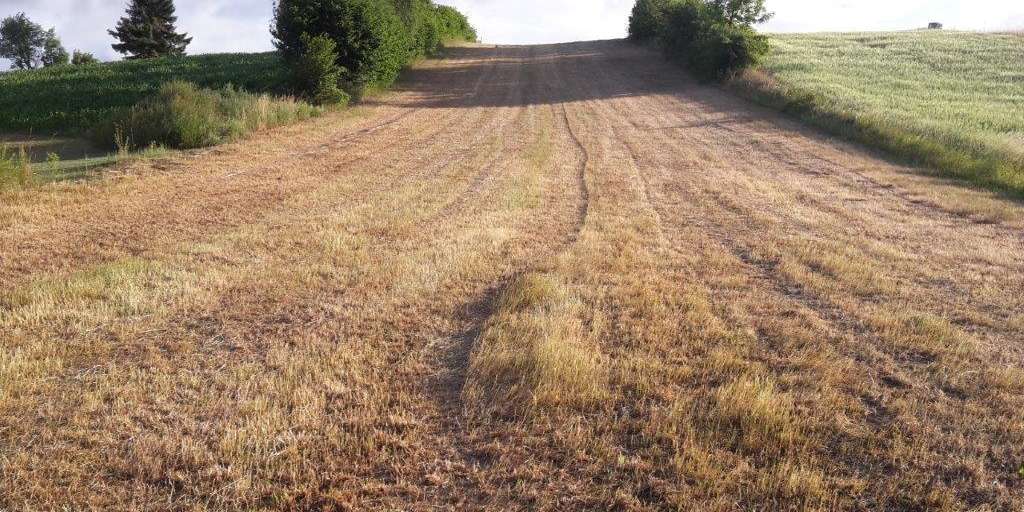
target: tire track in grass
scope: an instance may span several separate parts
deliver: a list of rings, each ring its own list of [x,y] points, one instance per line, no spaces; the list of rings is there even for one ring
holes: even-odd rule
[[[920,373],[922,365],[930,367],[933,362],[925,359],[892,357],[888,342],[855,311],[843,310],[853,304],[848,299],[837,302],[804,289],[794,291],[792,281],[779,274],[779,269],[750,253],[759,246],[780,243],[771,232],[783,229],[793,237],[808,236],[799,229],[819,231],[816,236],[840,240],[847,231],[813,223],[802,225],[799,218],[777,210],[781,203],[770,203],[762,211],[772,214],[777,225],[765,224],[721,195],[705,194],[707,201],[701,217],[713,223],[705,231],[709,240],[746,268],[762,290],[781,299],[779,311],[786,312],[786,303],[794,303],[836,327],[840,334],[826,336],[839,354],[855,362],[869,381],[883,383],[877,387],[873,384],[867,388],[888,397],[887,387],[898,388],[896,403],[913,397],[941,417],[942,404],[966,398],[963,392],[947,390],[942,381],[958,373],[955,367],[932,383]],[[723,188],[729,179],[728,175],[715,178],[713,172],[762,172],[754,175],[765,180],[776,180],[781,191],[803,190],[806,185],[783,171],[806,173],[813,168],[815,175],[828,179],[812,186],[842,197],[834,189],[859,188],[860,179],[849,174],[860,174],[857,168],[808,152],[819,151],[822,145],[812,138],[811,143],[800,146],[803,132],[798,130],[795,140],[781,138],[788,133],[788,124],[782,123],[778,135],[760,125],[741,124],[721,133],[722,125],[702,123],[686,130],[673,128],[671,137],[665,132],[637,134],[623,129],[623,136],[631,146],[637,137],[643,137],[645,154],[652,153],[649,138],[678,154],[696,146],[714,148],[724,157],[722,166],[706,169],[686,168],[684,172],[697,174],[680,174],[673,179],[668,176],[674,169],[644,164],[640,170],[663,180],[668,186],[653,203],[665,219],[692,218],[688,210],[701,205],[700,197],[694,197],[705,185],[693,178],[714,179],[711,185]],[[818,196],[800,198],[804,204],[842,219],[835,222],[857,222],[879,230],[889,223],[939,218],[928,229],[957,229],[961,234],[980,235],[987,240],[1000,238],[984,234],[985,228],[972,227],[973,223],[952,221],[942,212],[924,211],[914,205],[898,204],[907,197],[890,198],[888,190],[871,198],[859,216],[847,207],[837,206]],[[663,125],[676,125],[681,115],[699,110],[688,97],[677,95],[669,102],[680,104],[674,107],[661,97],[626,98],[612,102],[632,104],[646,118],[664,120]],[[868,411],[867,421],[877,435],[904,428],[891,425],[897,415],[885,407],[893,405],[894,400],[880,400],[870,394],[852,397],[863,401]],[[963,293],[967,293],[974,285],[952,281],[935,291],[954,292],[948,299],[937,297],[917,301],[904,297],[892,302],[915,308],[928,307],[939,316],[958,300],[955,286],[964,285]],[[785,151],[773,144],[760,144],[741,152],[743,145],[720,141],[725,136],[756,140],[764,139],[797,146]],[[668,227],[675,246],[683,246],[685,239],[701,235],[685,234],[682,225],[670,223]],[[696,101],[709,104],[712,110],[729,108],[731,103],[727,98],[724,106],[708,97],[712,92],[703,91]],[[608,69],[607,73],[618,72],[617,80],[635,80],[629,69]],[[1005,432],[995,428],[988,432],[1006,448]],[[864,466],[883,473],[894,469],[874,466],[880,461],[862,460]],[[841,476],[850,468],[830,467],[826,461],[827,474]],[[1010,268],[995,266],[997,274],[1013,276],[1016,272]],[[991,367],[991,362],[974,361],[970,368]],[[751,209],[758,209],[755,198],[746,198]],[[892,244],[891,233],[881,232],[891,237],[879,239]],[[678,186],[681,181],[685,184],[692,180],[692,187]],[[916,378],[906,375],[904,370],[917,373]],[[884,206],[892,206],[892,211],[878,211]],[[687,159],[675,157],[666,159],[678,162]],[[713,117],[712,112],[701,118],[705,121]],[[917,468],[927,474],[935,469]],[[906,270],[902,269],[889,272],[898,275]],[[706,137],[700,137],[702,129],[708,131]],[[998,466],[992,466],[988,471],[998,471]],[[751,192],[769,193],[757,188]],[[993,404],[993,410],[999,410],[1001,405]],[[732,157],[734,167],[727,166]],[[823,165],[827,172],[817,171]],[[994,354],[996,360],[1006,357]],[[596,76],[609,76],[599,71]],[[634,156],[642,151],[633,149]]]
[[[587,170],[590,163],[590,154],[573,128],[569,118],[565,104],[563,102],[560,106],[560,118],[564,127],[570,136],[580,156],[577,168],[577,186],[579,198],[576,226],[570,238],[566,243],[566,249],[578,240],[586,223],[590,207],[590,194],[586,176]]]
[[[439,504],[464,503],[465,497],[458,497],[459,490],[474,487],[473,468],[487,461],[480,458],[463,417],[465,406],[461,396],[465,385],[472,347],[482,334],[487,320],[493,315],[495,302],[505,288],[537,266],[537,261],[546,261],[564,252],[577,240],[586,220],[589,202],[585,173],[589,164],[589,155],[571,126],[564,105],[560,108],[550,105],[542,108],[537,106],[546,102],[540,86],[547,73],[557,72],[557,64],[540,64],[535,48],[530,48],[521,65],[527,70],[519,81],[509,86],[526,93],[515,102],[518,112],[514,126],[518,133],[537,132],[537,143],[552,144],[551,135],[544,126],[551,123],[567,136],[565,141],[575,153],[571,176],[577,192],[572,223],[565,227],[564,235],[550,247],[537,247],[532,250],[534,256],[523,260],[510,272],[506,273],[482,290],[476,299],[463,306],[459,322],[467,327],[460,332],[446,336],[446,341],[434,347],[426,347],[434,353],[425,357],[434,360],[437,376],[428,394],[433,395],[439,411],[438,416],[442,425],[435,434],[439,439],[437,446],[447,446],[435,459],[446,465],[433,471],[445,475],[444,480],[457,483],[439,490],[430,500]],[[542,161],[536,172],[547,173],[556,162]],[[536,120],[540,125],[523,125],[527,119]],[[537,117],[537,111],[546,112],[551,116]],[[512,149],[505,145],[503,152]]]

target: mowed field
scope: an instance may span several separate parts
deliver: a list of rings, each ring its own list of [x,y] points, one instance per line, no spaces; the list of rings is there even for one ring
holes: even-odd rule
[[[698,85],[654,52],[617,41],[522,47],[466,46],[416,66],[397,90],[360,107],[209,150],[128,164],[103,179],[3,193],[0,214],[0,509],[193,510],[597,510],[1019,510],[1024,496],[1024,212],[1021,203],[899,167],[715,88]]]

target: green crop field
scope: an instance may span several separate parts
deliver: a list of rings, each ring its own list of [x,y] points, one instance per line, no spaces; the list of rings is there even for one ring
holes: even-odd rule
[[[275,52],[253,54],[217,54],[110,63],[97,65],[60,67],[37,70],[0,73],[0,132],[18,132],[45,135],[82,132],[111,117],[115,110],[131,106],[155,91],[163,84],[174,79],[192,82],[202,87],[218,88],[229,83],[252,92],[278,91],[286,78],[286,69]]]
[[[772,34],[773,49],[761,72],[749,73],[737,83],[758,98],[832,131],[949,175],[1017,194],[1024,194],[1024,39],[1021,35],[940,31],[916,31],[892,33]]]

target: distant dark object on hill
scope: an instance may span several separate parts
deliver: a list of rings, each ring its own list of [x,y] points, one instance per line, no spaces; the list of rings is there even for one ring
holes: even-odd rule
[[[935,30],[939,30],[943,29],[943,24],[938,22],[932,22],[928,24],[928,29]]]

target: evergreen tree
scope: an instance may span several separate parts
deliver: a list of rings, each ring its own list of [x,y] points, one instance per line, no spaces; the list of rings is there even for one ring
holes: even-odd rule
[[[131,0],[125,17],[121,18],[115,29],[107,32],[121,42],[111,46],[115,51],[128,55],[127,59],[141,59],[184,54],[185,49],[192,39],[176,32],[175,22],[177,21],[173,0]]]

